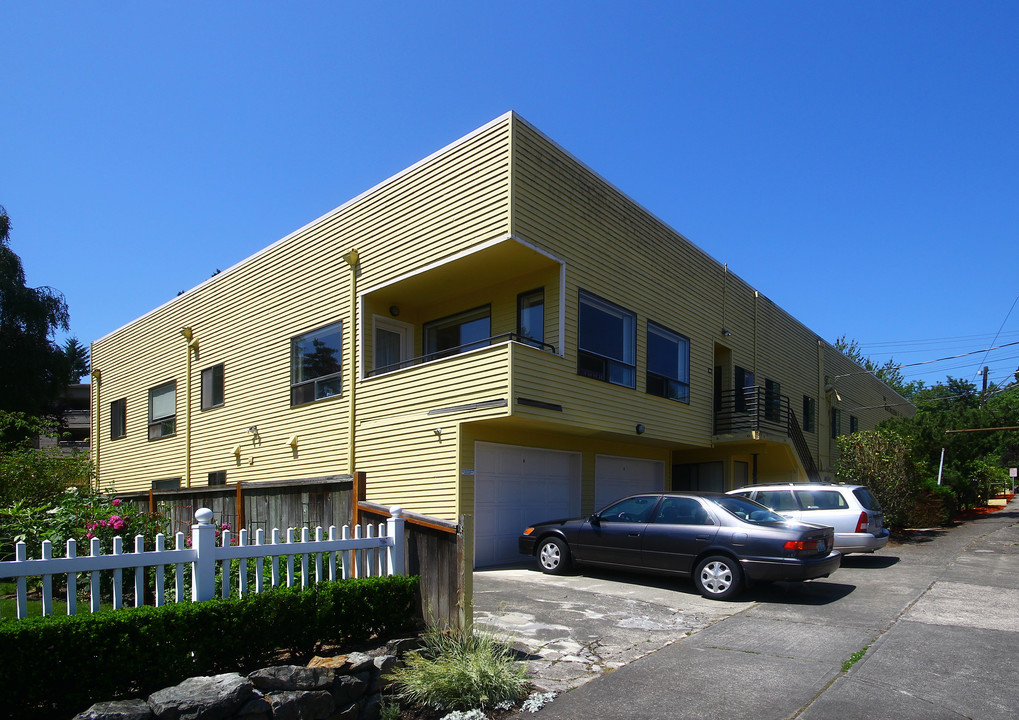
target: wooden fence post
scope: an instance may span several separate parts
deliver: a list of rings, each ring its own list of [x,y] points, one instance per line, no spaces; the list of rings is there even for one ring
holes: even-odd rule
[[[366,473],[363,471],[358,471],[353,474],[352,489],[353,489],[351,526],[357,526],[359,523],[359,503],[365,500]]]
[[[462,630],[470,631],[473,627],[473,586],[474,538],[473,515],[460,515],[457,536],[458,591],[457,604],[459,612],[458,621]]]
[[[213,512],[207,508],[202,508],[195,512],[196,524],[192,525],[192,547],[196,552],[196,558],[193,565],[192,578],[192,601],[202,601],[212,599],[215,591],[215,535],[216,528],[212,521]]]

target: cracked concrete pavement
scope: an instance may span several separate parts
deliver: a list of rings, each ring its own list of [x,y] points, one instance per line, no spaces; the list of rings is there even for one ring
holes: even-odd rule
[[[639,577],[610,573],[589,573],[585,575],[549,576],[538,572],[532,564],[475,571],[474,580],[475,622],[513,639],[516,650],[527,655],[529,670],[536,685],[545,691],[564,692],[666,646],[746,607],[746,603],[709,601],[697,594],[691,583],[680,580]]]

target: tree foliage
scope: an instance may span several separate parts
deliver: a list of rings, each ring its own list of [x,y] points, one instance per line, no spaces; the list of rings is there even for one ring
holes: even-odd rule
[[[912,399],[917,408],[915,416],[890,419],[881,426],[896,432],[909,440],[913,458],[923,477],[936,482],[944,448],[943,486],[951,487],[958,505],[966,507],[986,500],[993,486],[1007,481],[1006,467],[1019,465],[1019,431],[991,429],[1019,426],[1019,387],[998,388],[992,386],[984,397],[974,384],[961,379],[948,377],[946,381],[917,391]]]
[[[28,288],[25,284],[26,278],[20,257],[9,246],[11,222],[5,209],[0,205],[0,410],[21,411],[34,415],[43,415],[49,404],[66,388],[71,378],[71,365],[66,355],[50,338],[57,329],[68,330],[69,312],[63,295],[51,287]]]

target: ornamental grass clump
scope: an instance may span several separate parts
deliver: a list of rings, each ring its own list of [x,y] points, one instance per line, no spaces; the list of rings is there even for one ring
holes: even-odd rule
[[[406,654],[403,666],[395,669],[388,675],[398,698],[409,705],[447,710],[482,709],[506,702],[515,703],[525,696],[530,686],[525,666],[515,660],[514,652],[507,644],[488,632],[469,630],[456,630],[446,631],[431,629],[424,637],[423,648]]]

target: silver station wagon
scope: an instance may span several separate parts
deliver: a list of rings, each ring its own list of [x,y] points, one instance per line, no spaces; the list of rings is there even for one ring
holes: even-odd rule
[[[883,525],[883,512],[879,502],[866,486],[829,483],[781,483],[777,484],[758,484],[730,491],[729,494],[754,500],[786,518],[835,527],[835,548],[844,553],[871,553],[885,546],[889,538],[889,532]]]

